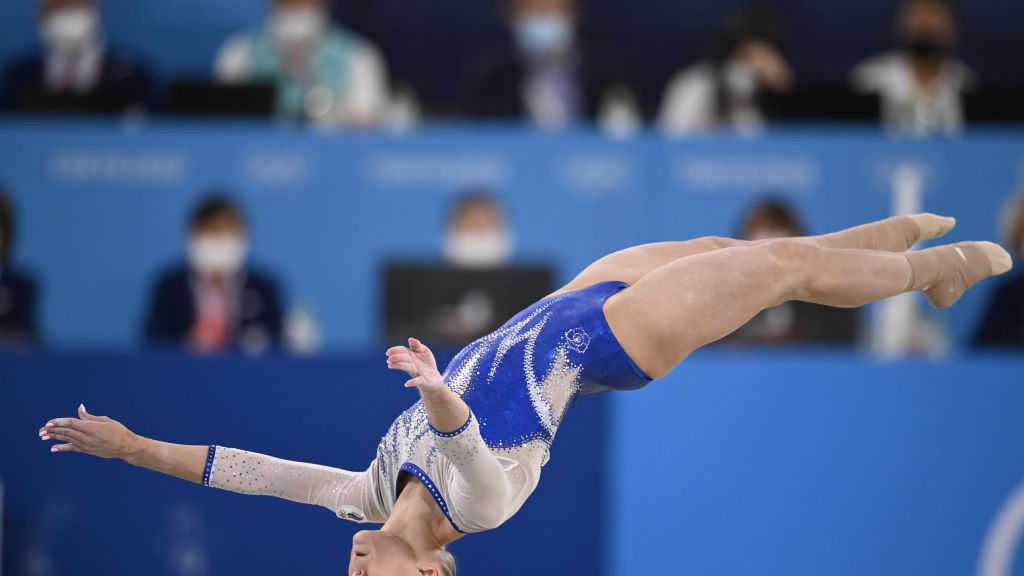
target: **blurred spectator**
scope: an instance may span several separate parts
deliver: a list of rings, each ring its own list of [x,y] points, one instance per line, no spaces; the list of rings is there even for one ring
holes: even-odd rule
[[[153,343],[186,345],[199,352],[212,352],[236,347],[248,352],[259,352],[279,343],[282,329],[282,309],[275,281],[246,263],[248,250],[247,229],[240,209],[230,200],[222,196],[211,196],[199,203],[191,219],[187,244],[188,264],[176,266],[160,275],[154,286],[145,326],[146,338]]]
[[[779,44],[779,29],[773,13],[761,10],[746,9],[735,15],[719,33],[708,59],[683,70],[671,82],[664,97],[659,122],[662,130],[670,134],[679,134],[710,130],[718,127],[751,128],[762,124],[762,115],[758,108],[757,97],[760,91],[784,92],[789,90],[793,81],[790,66],[782,54]]]
[[[11,255],[16,233],[16,217],[14,208],[1,188],[0,191],[0,346],[14,344],[28,344],[39,340],[36,321],[37,301],[37,291],[35,282],[28,276],[17,272],[10,263]]]
[[[962,94],[974,85],[974,75],[967,66],[953,57],[957,36],[956,14],[952,5],[946,0],[905,0],[898,11],[896,27],[900,48],[896,51],[874,57],[858,65],[853,73],[853,83],[857,89],[878,94],[882,97],[884,122],[891,128],[905,133],[922,134],[956,131],[962,124]]]
[[[730,337],[729,341],[762,344],[815,344],[852,345],[856,343],[859,330],[859,316],[855,310],[834,308],[802,302],[791,302],[762,312]],[[753,241],[784,237],[801,236],[805,234],[804,228],[792,207],[783,200],[769,199],[756,204],[743,221],[742,238]]]
[[[227,83],[266,81],[275,83],[278,90],[276,112],[280,118],[311,121],[323,125],[367,126],[377,122],[385,108],[388,96],[385,64],[374,46],[354,33],[332,23],[326,0],[272,0],[272,9],[265,28],[232,37],[225,42],[217,58],[215,73],[218,80]]]
[[[447,222],[443,246],[443,254],[446,261],[453,266],[467,268],[495,268],[506,264],[512,256],[514,241],[512,233],[508,228],[503,208],[499,202],[485,190],[466,194],[457,200]]]
[[[98,3],[94,0],[42,0],[39,20],[41,47],[35,52],[10,64],[4,72],[2,103],[3,110],[18,112],[120,113],[145,109],[150,103],[152,84],[150,73],[141,63],[107,45],[102,33]]]
[[[973,340],[973,346],[981,348],[1024,348],[1024,264],[1024,190],[1012,199],[1005,213],[1004,235],[1007,248],[1017,256],[1016,269],[1008,275],[1000,279],[993,291],[982,319]]]
[[[581,53],[577,47],[576,26],[577,14],[575,0],[506,0],[506,18],[516,46],[516,52],[512,58],[490,64],[472,83],[470,110],[475,117],[497,119],[528,119],[537,125],[547,128],[564,127],[585,115],[593,107],[583,92]]]
[[[513,263],[514,237],[500,202],[486,190],[466,193],[456,200],[448,216],[443,239],[443,264],[393,263],[387,267],[385,328],[388,338],[396,341],[415,334],[439,343],[460,346],[492,331],[521,310],[553,291],[553,274],[548,266]]]

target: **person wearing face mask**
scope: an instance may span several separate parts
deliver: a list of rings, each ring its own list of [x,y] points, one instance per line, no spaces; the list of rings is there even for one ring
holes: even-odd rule
[[[332,24],[327,3],[323,0],[271,0],[271,12],[264,29],[238,35],[227,40],[216,59],[215,77],[225,83],[268,81],[277,86],[276,115],[281,118],[324,125],[369,126],[378,122],[386,107],[388,95],[385,65],[376,48],[353,32]]]
[[[1013,349],[1019,351],[1024,350],[1024,273],[1020,269],[1000,281],[993,290],[972,340],[973,347],[980,349]],[[1008,202],[1003,214],[1003,233],[1005,246],[1015,254],[1018,262],[1024,261],[1024,189]]]
[[[193,213],[186,245],[187,265],[175,267],[160,276],[153,290],[145,323],[145,334],[148,342],[159,345],[183,345],[193,350],[205,353],[236,349],[257,354],[279,344],[282,330],[282,308],[275,281],[247,264],[248,249],[247,230],[240,210],[226,197],[214,195],[202,201]]]
[[[792,72],[779,47],[777,25],[773,13],[745,8],[735,15],[718,35],[709,59],[693,65],[677,74],[666,90],[659,115],[659,126],[666,134],[675,135],[725,128],[747,130],[759,127],[764,120],[757,104],[757,96],[760,91],[786,92],[793,84]]]
[[[387,338],[394,342],[410,332],[428,337],[442,345],[461,346],[497,328],[503,319],[554,290],[553,271],[543,263],[515,261],[515,237],[502,204],[488,189],[474,189],[457,196],[449,212],[441,242],[441,262],[397,261],[388,263],[385,268],[385,289],[384,330]],[[418,286],[431,285],[430,291],[421,291]]]
[[[40,0],[40,23],[41,50],[15,61],[4,72],[1,104],[5,110],[13,112],[125,113],[145,110],[151,103],[152,81],[149,70],[137,60],[109,46],[102,33],[98,0]]]
[[[851,346],[856,344],[860,330],[860,318],[857,311],[852,309],[833,308],[805,302],[794,301],[764,310],[725,340],[726,344],[789,345],[812,345]],[[766,198],[753,205],[744,218],[740,236],[748,241],[763,242],[773,239],[804,236],[805,229],[794,207],[781,198]]]
[[[37,294],[36,283],[30,276],[16,270],[11,263],[11,257],[15,236],[16,221],[14,208],[4,191],[0,188],[0,348],[37,343],[39,339],[37,324]]]
[[[506,16],[515,46],[515,54],[510,58],[488,61],[480,69],[473,72],[467,108],[473,116],[486,119],[513,120],[523,119],[543,128],[562,128],[585,117],[592,118],[597,107],[584,80],[582,56],[576,37],[577,9],[574,0],[507,0]]]
[[[455,268],[498,268],[508,263],[512,256],[514,247],[513,235],[507,224],[503,208],[493,196],[486,192],[471,192],[459,198],[454,205],[448,222],[443,244],[444,259]]]
[[[852,73],[853,85],[862,92],[880,94],[883,105],[883,119],[887,127],[899,132],[920,135],[939,133],[955,133],[963,123],[962,96],[975,85],[974,73],[952,55],[958,38],[954,7],[946,0],[906,0],[899,9],[897,20],[897,30],[900,46],[899,50],[874,57],[858,65]]]

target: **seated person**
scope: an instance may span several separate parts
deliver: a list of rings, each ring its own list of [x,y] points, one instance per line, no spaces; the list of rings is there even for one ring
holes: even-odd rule
[[[211,196],[201,202],[192,215],[187,242],[188,264],[176,266],[161,274],[154,286],[145,323],[145,336],[150,343],[183,345],[200,352],[212,352],[235,348],[257,353],[279,344],[282,330],[282,307],[277,287],[272,279],[247,263],[247,228],[240,210],[232,201],[222,196]]]
[[[452,345],[461,345],[493,330],[505,319],[519,310],[523,304],[535,301],[549,294],[554,288],[552,271],[546,266],[513,264],[514,238],[502,205],[488,191],[474,191],[457,198],[448,219],[442,248],[443,264],[392,263],[387,270],[387,289],[386,333],[390,338],[403,338],[406,333],[426,334],[438,341]]]
[[[293,120],[305,120],[324,125],[368,126],[378,122],[387,104],[388,92],[385,66],[376,48],[363,38],[331,22],[327,0],[272,0],[272,12],[264,29],[241,34],[228,39],[220,50],[215,67],[215,77],[223,83],[272,82],[277,86],[277,117]]]
[[[857,66],[853,73],[853,85],[860,91],[879,94],[882,98],[884,123],[889,127],[900,132],[916,134],[955,132],[963,122],[962,95],[974,85],[974,75],[968,67],[953,56],[957,35],[955,10],[947,0],[904,0],[897,17],[897,30],[901,47],[896,51],[873,57]]]
[[[89,113],[115,114],[143,110],[148,107],[151,99],[152,81],[148,70],[137,61],[113,49],[106,43],[101,30],[99,9],[97,0],[42,0],[39,24],[42,46],[37,52],[16,60],[7,67],[3,75],[0,106],[8,112]]]
[[[1019,265],[1024,259],[1024,191],[1012,199],[1006,213],[1005,240],[1007,249],[1019,259],[1013,272],[1000,280],[994,289],[973,339],[973,346],[977,348],[1007,348],[1024,349],[1024,266]]]
[[[515,44],[515,52],[511,57],[490,61],[471,73],[469,101],[467,106],[471,115],[478,118],[506,120],[525,120],[543,128],[561,128],[593,114],[596,104],[589,99],[583,76],[583,63],[576,32],[576,2],[572,0],[506,0],[507,8],[506,16]]]
[[[15,234],[16,219],[14,208],[4,192],[0,189],[0,346],[31,344],[38,341],[39,337],[37,325],[37,294],[36,285],[32,278],[17,271],[10,263]]]
[[[856,310],[829,307],[797,301],[793,301],[762,312],[728,338],[728,342],[787,345],[808,344],[841,345],[850,346],[855,344],[859,335],[859,317]],[[745,218],[741,232],[744,239],[753,241],[805,235],[805,231],[793,208],[783,200],[769,199],[756,204]]]
[[[786,92],[793,82],[790,67],[781,52],[776,26],[770,14],[746,9],[737,14],[719,34],[710,58],[684,69],[671,82],[666,91],[660,112],[659,125],[664,132],[674,135],[712,130],[721,127],[741,129],[759,126],[764,121],[757,102],[758,91]]]

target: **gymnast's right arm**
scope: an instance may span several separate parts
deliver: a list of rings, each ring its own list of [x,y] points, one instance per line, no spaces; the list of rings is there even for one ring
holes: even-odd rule
[[[284,460],[252,452],[215,446],[192,446],[167,443],[138,436],[120,423],[107,417],[90,415],[83,406],[79,406],[77,418],[59,418],[51,420],[39,431],[43,440],[57,440],[64,443],[52,446],[52,452],[80,452],[104,458],[118,458],[130,464],[209,486],[243,494],[273,496],[301,503],[318,505],[329,509],[341,518],[359,522],[384,522],[386,514],[373,489],[376,461],[367,471],[355,472],[324,466]]]

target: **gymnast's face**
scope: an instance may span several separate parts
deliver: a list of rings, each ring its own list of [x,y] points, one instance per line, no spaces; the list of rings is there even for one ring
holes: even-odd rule
[[[436,576],[439,572],[432,568],[423,567],[417,560],[413,548],[402,539],[380,531],[360,531],[354,535],[348,571],[348,576]]]

